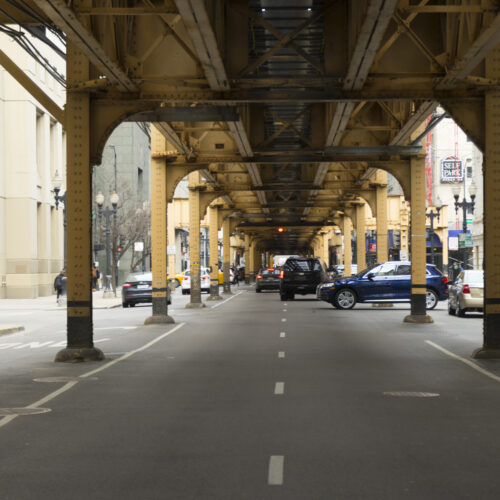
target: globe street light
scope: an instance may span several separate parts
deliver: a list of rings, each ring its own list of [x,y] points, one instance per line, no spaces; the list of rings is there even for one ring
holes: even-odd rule
[[[462,229],[463,235],[464,233],[463,240],[462,254],[461,258],[464,265],[464,270],[468,260],[468,249],[465,245],[466,241],[465,236],[467,232],[467,212],[469,209],[472,214],[474,213],[476,190],[476,186],[473,180],[469,187],[469,192],[471,200],[470,202],[466,200],[465,187],[465,182],[464,185],[464,196],[461,202],[458,201],[460,196],[461,188],[458,184],[452,190],[455,201],[454,205],[457,216],[459,208],[462,208],[463,214]]]
[[[105,198],[102,192],[99,191],[95,199],[98,206],[99,223],[103,215],[105,218],[105,224],[104,229],[106,236],[106,277],[104,287],[103,297],[108,298],[115,295],[111,289],[111,273],[110,250],[111,227],[110,220],[111,215],[116,216],[118,201],[119,203],[119,197],[117,193],[113,192],[110,197],[112,208],[110,209],[107,207],[103,209]]]
[[[58,171],[56,170],[52,183],[54,192],[55,204],[56,211],[57,209],[58,211],[59,203],[63,203],[63,263],[64,261],[63,267],[65,270],[66,266],[66,210],[65,206],[66,202],[66,192],[61,195],[59,194],[62,186],[63,181]]]
[[[430,243],[431,263],[435,265],[434,246],[434,219],[437,218],[439,223],[440,211],[442,207],[440,198],[438,197],[436,201],[436,205],[434,207],[437,211],[431,211],[425,215],[430,219],[430,226],[429,235]]]

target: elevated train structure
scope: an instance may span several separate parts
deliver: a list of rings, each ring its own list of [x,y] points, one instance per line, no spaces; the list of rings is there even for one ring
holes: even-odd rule
[[[484,174],[485,224],[485,292],[484,345],[474,354],[479,357],[499,357],[500,345],[500,223],[497,219],[500,187],[500,13],[497,2],[488,0],[453,1],[441,0],[109,0],[1,0],[0,23],[45,27],[64,35],[67,43],[67,104],[63,111],[2,55],[1,62],[67,130],[68,345],[56,359],[102,359],[102,353],[93,346],[91,282],[91,166],[99,164],[105,143],[112,130],[124,120],[152,122],[152,201],[154,304],[150,322],[170,322],[166,301],[166,210],[177,183],[188,174],[190,185],[192,306],[199,305],[199,223],[208,207],[214,212],[212,232],[224,226],[224,266],[227,279],[229,270],[229,233],[237,228],[245,233],[250,258],[261,252],[287,253],[308,252],[319,240],[323,228],[336,225],[347,234],[358,223],[357,206],[368,202],[377,219],[378,247],[382,255],[387,246],[386,171],[398,180],[411,207],[412,303],[407,321],[430,322],[425,309],[425,161],[421,142],[428,118],[440,104],[485,154]],[[278,225],[288,228],[281,236],[275,233]]]

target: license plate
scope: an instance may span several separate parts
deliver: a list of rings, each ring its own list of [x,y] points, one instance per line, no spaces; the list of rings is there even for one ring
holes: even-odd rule
[[[138,285],[137,288],[140,289],[149,289],[149,285],[145,284],[147,285],[141,284],[143,285]]]

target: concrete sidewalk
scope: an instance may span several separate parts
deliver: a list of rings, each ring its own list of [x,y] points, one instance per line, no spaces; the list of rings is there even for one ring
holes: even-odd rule
[[[66,310],[66,302],[65,298],[58,304],[56,298],[56,294],[48,296],[40,297],[32,299],[4,299],[0,300],[0,336],[24,330],[24,326],[8,324],[2,324],[2,312],[37,310],[50,311]],[[96,291],[92,293],[93,309],[107,309],[121,307],[121,288],[117,287],[116,297],[108,298],[103,298],[103,290]]]

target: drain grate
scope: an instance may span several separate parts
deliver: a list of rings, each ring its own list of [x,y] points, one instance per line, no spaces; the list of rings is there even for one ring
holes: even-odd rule
[[[0,416],[24,415],[29,415],[46,413],[52,410],[49,408],[0,408]]]
[[[386,396],[397,397],[408,397],[421,398],[438,397],[441,395],[437,393],[423,392],[416,392],[402,391],[398,391],[396,392],[385,392],[382,394]]]

